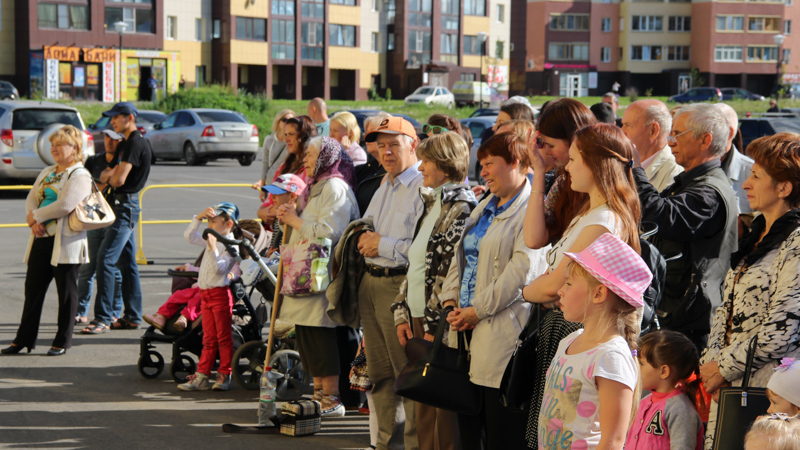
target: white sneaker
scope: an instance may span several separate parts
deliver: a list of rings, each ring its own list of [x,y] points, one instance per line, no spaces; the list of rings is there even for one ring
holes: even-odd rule
[[[228,375],[218,374],[216,381],[210,389],[215,390],[226,391],[230,389],[231,380],[231,376],[229,373]]]
[[[340,400],[338,396],[332,395],[324,395],[323,400],[321,404],[321,408],[320,417],[341,417],[345,416],[345,408],[343,404]]]
[[[178,384],[178,389],[185,391],[203,391],[211,389],[211,387],[209,384],[208,377],[204,374],[200,372],[187,376],[187,382],[182,384]]]

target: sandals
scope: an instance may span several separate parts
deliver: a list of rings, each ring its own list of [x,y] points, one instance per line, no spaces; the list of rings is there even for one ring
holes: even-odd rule
[[[109,326],[101,322],[92,321],[88,326],[81,330],[81,334],[101,334],[110,330]]]
[[[85,316],[81,316],[77,315],[75,318],[75,323],[78,324],[88,323],[88,318]]]
[[[140,325],[133,323],[121,318],[120,318],[113,322],[110,328],[113,330],[134,330],[138,329]]]

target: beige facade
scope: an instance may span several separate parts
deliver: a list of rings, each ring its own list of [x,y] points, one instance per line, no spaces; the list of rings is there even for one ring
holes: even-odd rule
[[[206,80],[199,80],[201,83],[209,81],[212,60],[211,51],[211,14],[212,0],[183,0],[165,2],[163,11],[166,30],[164,34],[164,50],[168,51],[179,52],[181,56],[181,74],[188,86],[198,84],[198,75],[206,74]]]

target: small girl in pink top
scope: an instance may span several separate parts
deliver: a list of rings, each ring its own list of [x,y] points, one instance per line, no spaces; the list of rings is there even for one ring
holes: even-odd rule
[[[625,450],[699,450],[703,448],[703,425],[698,411],[703,409],[702,396],[697,395],[700,383],[699,372],[699,358],[696,348],[689,339],[679,332],[662,330],[647,334],[640,339],[639,361],[643,389],[652,391],[650,395],[642,399],[639,405],[637,414],[629,431],[625,446]]]

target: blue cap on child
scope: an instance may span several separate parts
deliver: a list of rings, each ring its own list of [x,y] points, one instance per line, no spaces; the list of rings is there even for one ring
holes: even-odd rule
[[[234,204],[230,202],[221,202],[213,207],[215,215],[219,215],[222,213],[226,213],[234,222],[234,223],[238,224],[239,215],[239,211],[238,207]]]

